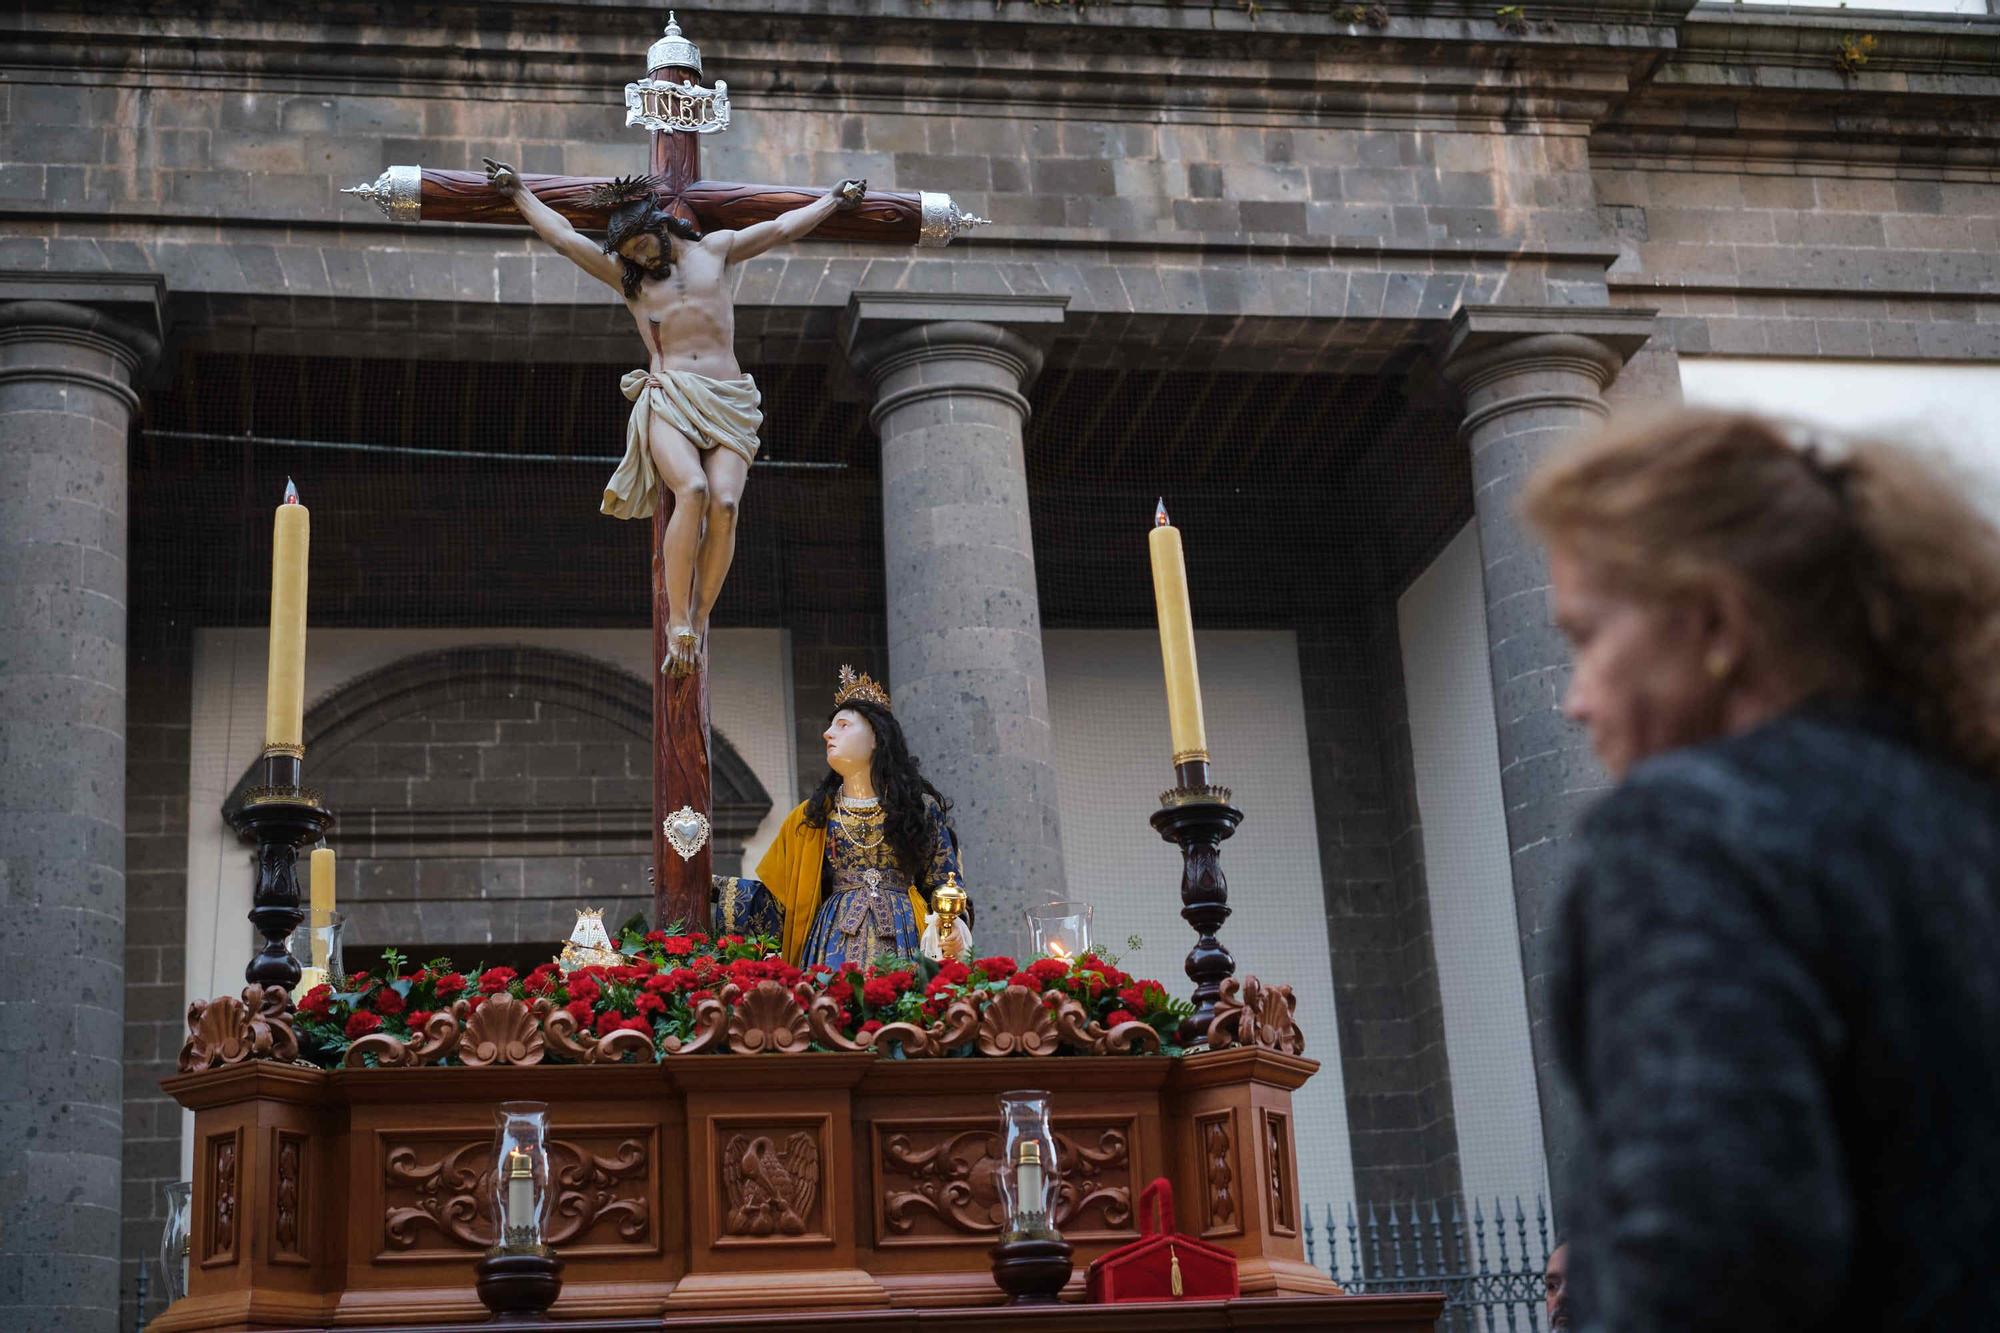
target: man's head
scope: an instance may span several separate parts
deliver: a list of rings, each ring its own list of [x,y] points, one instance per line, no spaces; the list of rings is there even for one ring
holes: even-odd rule
[[[1562,1330],[1571,1328],[1567,1295],[1566,1273],[1567,1263],[1567,1242],[1558,1244],[1548,1258],[1544,1273],[1546,1310],[1550,1330]]]
[[[664,279],[671,274],[673,257],[672,238],[692,242],[701,240],[701,232],[689,222],[661,208],[654,196],[648,194],[619,205],[611,214],[603,250],[620,258],[623,271],[623,290],[628,298],[635,297],[644,278]]]

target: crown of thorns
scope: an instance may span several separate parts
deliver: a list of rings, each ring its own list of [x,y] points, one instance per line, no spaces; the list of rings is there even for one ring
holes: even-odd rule
[[[587,197],[587,204],[593,208],[615,208],[628,203],[654,200],[663,182],[660,177],[653,175],[617,177],[592,189]]]

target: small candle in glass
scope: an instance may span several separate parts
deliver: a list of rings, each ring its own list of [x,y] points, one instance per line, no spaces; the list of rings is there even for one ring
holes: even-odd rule
[[[1016,1090],[1000,1094],[1002,1128],[1000,1151],[1001,1168],[996,1175],[1004,1216],[1001,1240],[1059,1239],[1053,1224],[1055,1195],[1059,1181],[1057,1151],[1050,1120],[1048,1092],[1039,1090]]]
[[[521,1101],[502,1103],[495,1112],[498,1121],[493,1162],[491,1203],[499,1241],[490,1254],[548,1254],[544,1239],[550,1204],[546,1103]]]
[[[1042,956],[1072,961],[1091,951],[1092,907],[1086,903],[1074,901],[1057,901],[1029,908],[1026,912],[1032,953]]]

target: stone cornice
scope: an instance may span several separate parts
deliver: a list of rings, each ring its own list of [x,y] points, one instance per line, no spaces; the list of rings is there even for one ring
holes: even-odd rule
[[[1706,4],[1696,9],[1681,29],[1679,47],[1593,136],[1593,159],[1601,165],[1789,170],[1801,163],[1843,171],[1879,174],[1915,170],[1990,180],[2000,163],[2000,18],[1764,9]],[[1862,67],[1845,73],[1835,63],[1843,38],[1865,34],[1877,39]]]
[[[768,0],[756,9],[706,13],[699,20],[716,68],[745,108],[820,105],[830,96],[865,110],[871,100],[912,111],[935,104],[1031,107],[1044,115],[1178,112],[1202,120],[1275,117],[1333,126],[1348,120],[1435,126],[1481,120],[1595,121],[1670,47],[1686,0],[1539,5],[1526,33],[1504,31],[1484,3],[1413,4],[1381,31],[1339,22],[1325,3],[1266,3],[1255,16],[1231,4],[1096,3],[1082,9],[970,0],[861,0],[833,16],[811,0]],[[188,0],[143,4],[114,0],[86,11],[49,3],[19,28],[0,28],[0,68],[135,85],[362,92],[428,86],[475,89],[486,99],[618,104],[618,90],[637,73],[648,32],[625,10],[579,0],[408,9],[382,0],[328,0],[309,23],[272,21],[253,9],[232,11]]]

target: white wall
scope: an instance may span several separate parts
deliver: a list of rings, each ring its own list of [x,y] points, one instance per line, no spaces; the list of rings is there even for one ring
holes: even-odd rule
[[[1469,523],[1398,600],[1398,620],[1431,921],[1463,1184],[1467,1198],[1531,1200],[1548,1189],[1501,786],[1484,608],[1482,565],[1476,525]]]
[[[1974,498],[2000,522],[2000,365],[1904,361],[1681,356],[1680,371],[1684,400],[1691,405],[1746,408],[1789,417],[1836,432],[1853,432],[1906,441],[1935,451],[1959,466],[1974,487]]]
[[[1315,1210],[1354,1196],[1296,640],[1290,632],[1211,632],[1197,635],[1208,735],[1219,781],[1232,789],[1247,818],[1221,853],[1233,914],[1219,935],[1245,973],[1294,987],[1308,1055],[1321,1063],[1321,1070],[1295,1095],[1302,1200]],[[1094,904],[1097,940],[1123,956],[1121,967],[1187,993],[1184,960],[1195,936],[1179,915],[1180,853],[1147,824],[1173,777],[1159,639],[1152,630],[1048,631],[1045,649],[1068,895]],[[991,925],[982,922],[981,949],[1000,943]],[[1136,933],[1144,945],[1129,951],[1124,940]]]

